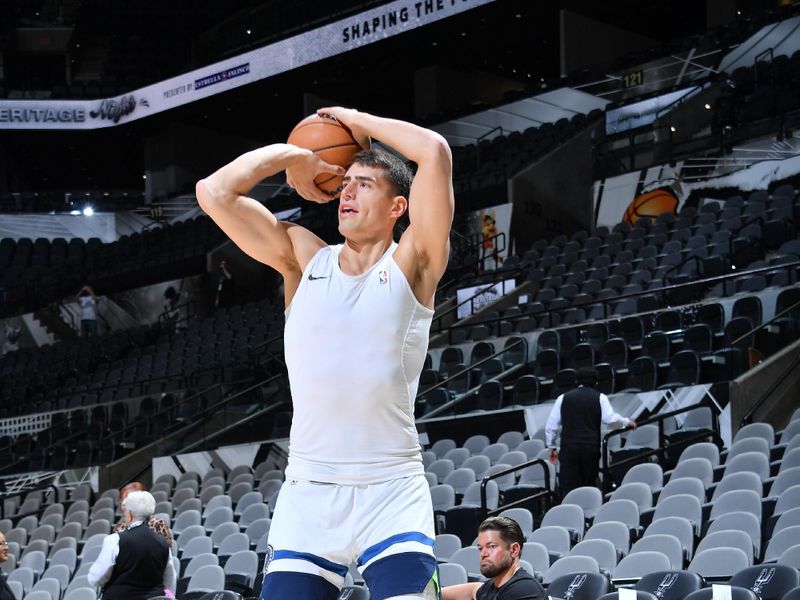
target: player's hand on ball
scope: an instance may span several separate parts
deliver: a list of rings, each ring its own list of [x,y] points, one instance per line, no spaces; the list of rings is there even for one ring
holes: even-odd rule
[[[314,153],[310,151],[286,170],[287,184],[298,192],[300,196],[307,200],[319,203],[328,203],[336,198],[322,190],[314,183],[314,178],[323,173],[328,173],[340,176],[344,175],[346,171],[343,167],[327,163]]]
[[[357,109],[338,107],[327,107],[316,110],[318,115],[329,115],[335,118],[349,129],[353,137],[363,149],[369,149],[371,145],[371,139],[361,129],[358,122],[360,113]]]

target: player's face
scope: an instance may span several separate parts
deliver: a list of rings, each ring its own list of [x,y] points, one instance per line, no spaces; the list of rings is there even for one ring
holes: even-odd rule
[[[518,544],[509,544],[505,542],[497,531],[489,530],[479,533],[477,545],[479,550],[480,562],[480,570],[482,575],[488,578],[493,578],[505,572],[513,566],[515,556],[519,553]]]
[[[338,216],[340,232],[346,237],[351,233],[368,233],[374,231],[379,232],[391,227],[395,220],[396,200],[391,187],[380,168],[357,164],[353,164],[348,170],[343,180],[343,188],[340,196]]]

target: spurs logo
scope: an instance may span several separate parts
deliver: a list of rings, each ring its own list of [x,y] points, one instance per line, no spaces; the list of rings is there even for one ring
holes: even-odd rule
[[[587,578],[586,574],[580,574],[576,575],[570,584],[564,595],[564,600],[572,600],[573,596],[578,589],[580,589],[585,582]]]
[[[775,572],[775,568],[765,568],[761,570],[751,589],[760,596],[762,592],[764,586],[769,583],[774,576]]]
[[[659,584],[654,594],[658,598],[663,598],[665,593],[674,585],[677,580],[678,576],[676,573],[668,573]]]

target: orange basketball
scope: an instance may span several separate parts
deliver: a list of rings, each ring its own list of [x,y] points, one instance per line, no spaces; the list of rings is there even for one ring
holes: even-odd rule
[[[654,218],[665,212],[675,212],[678,205],[678,199],[672,194],[662,189],[658,189],[637,196],[629,205],[626,210],[623,217],[623,221],[633,225],[639,218],[646,217]]]
[[[289,135],[287,142],[294,145],[311,150],[326,162],[347,168],[354,154],[362,149],[347,127],[331,116],[314,114],[304,119],[296,125]],[[341,191],[342,177],[328,173],[322,173],[315,178],[315,183],[320,189],[334,197],[338,196]]]

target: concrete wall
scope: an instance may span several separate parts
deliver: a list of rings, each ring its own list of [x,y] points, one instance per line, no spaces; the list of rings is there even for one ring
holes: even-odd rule
[[[594,223],[592,189],[592,128],[588,128],[570,140],[564,142],[551,152],[513,177],[508,183],[509,197],[513,204],[511,226],[512,247],[514,252],[523,253],[537,240],[544,238],[551,239],[560,234],[570,234],[579,230],[592,230]]]
[[[741,420],[778,378],[788,371],[788,375],[783,381],[771,394],[769,399],[754,413],[752,421],[770,422],[776,430],[782,429],[786,424],[791,414],[800,404],[800,339],[779,353],[771,357],[739,378],[730,383],[730,396],[732,435],[740,428]]]

